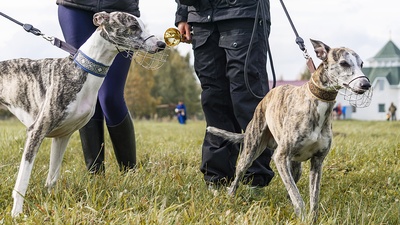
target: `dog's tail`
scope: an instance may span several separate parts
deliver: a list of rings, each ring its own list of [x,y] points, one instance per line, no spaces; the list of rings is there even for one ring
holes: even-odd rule
[[[208,132],[220,137],[221,137],[234,143],[242,143],[244,139],[244,134],[242,133],[238,133],[230,132],[225,130],[210,126],[209,126],[206,128],[207,132]]]

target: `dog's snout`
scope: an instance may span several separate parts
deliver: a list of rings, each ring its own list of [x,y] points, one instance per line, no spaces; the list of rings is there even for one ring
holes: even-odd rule
[[[157,41],[157,46],[160,48],[165,48],[166,47],[166,43],[162,41]]]
[[[371,86],[371,85],[369,81],[365,79],[366,80],[362,80],[360,83],[360,88],[364,90],[368,90]]]
[[[166,47],[166,43],[162,41],[157,41],[158,52],[159,51],[164,50]]]

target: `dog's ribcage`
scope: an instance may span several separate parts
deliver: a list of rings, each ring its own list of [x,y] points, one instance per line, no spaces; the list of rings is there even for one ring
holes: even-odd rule
[[[334,102],[323,102],[313,97],[305,97],[312,94],[307,89],[306,83],[305,85],[298,87],[286,85],[277,87],[271,90],[261,103],[263,106],[261,110],[265,110],[266,116],[267,124],[278,145],[285,146],[284,149],[291,149],[290,155],[293,161],[305,161],[318,151],[324,149],[329,148],[331,143],[331,114]]]
[[[51,124],[48,126],[53,130],[61,125],[63,121],[67,119],[70,114],[68,110],[72,103],[77,100],[77,95],[81,90],[88,76],[86,72],[76,67],[72,60],[68,58],[35,60],[27,59],[17,59],[0,62],[0,103],[4,104],[22,123],[28,127],[35,121],[39,114],[44,113]],[[55,136],[60,135],[55,132]],[[66,129],[61,132],[66,132]]]

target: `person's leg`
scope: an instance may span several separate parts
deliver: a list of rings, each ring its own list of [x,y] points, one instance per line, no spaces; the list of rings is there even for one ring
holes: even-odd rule
[[[178,115],[178,120],[180,124],[184,124],[185,123],[184,118],[182,115]]]
[[[95,113],[89,122],[79,130],[86,166],[91,173],[104,173],[104,123],[103,114],[99,103],[97,103]],[[81,10],[62,6],[58,6],[58,17],[65,41],[76,48],[78,48],[85,43],[88,38],[92,35],[96,28],[93,23],[93,13],[88,11]]]
[[[225,77],[226,64],[225,53],[223,49],[218,47],[219,37],[219,32],[212,25],[196,24],[193,26],[194,32],[193,38],[194,58],[195,56],[194,67],[197,75],[200,81],[202,89],[201,98],[202,107],[205,115],[207,126],[212,126],[234,132],[240,132],[240,127],[235,118],[232,107],[229,90],[229,80]],[[204,139],[202,147],[202,159],[200,169],[204,176],[206,183],[218,185],[226,185],[232,181],[234,174],[236,161],[239,149],[238,145],[234,145],[219,137],[206,133]]]
[[[78,48],[85,43],[87,39],[91,36],[96,29],[96,27],[93,23],[93,12],[62,6],[60,5],[58,8],[58,18],[65,41],[70,44],[76,48]]]
[[[266,68],[266,64],[267,56],[265,40],[266,36],[264,34],[262,26],[258,22],[258,27],[253,40],[254,42],[251,47],[251,52],[248,54],[249,40],[252,35],[252,31],[254,20],[250,19],[246,20],[242,19],[222,22],[218,24],[221,34],[225,38],[220,43],[221,47],[225,48],[227,57],[227,75],[229,79],[231,96],[234,114],[242,130],[245,130],[247,125],[253,117],[254,111],[263,96],[268,92],[268,80]],[[249,183],[253,186],[267,186],[275,174],[269,166],[272,154],[271,150],[267,149],[253,163],[246,174],[244,183]],[[248,77],[248,85],[255,94],[261,97],[261,98],[254,96],[247,88],[245,78]],[[245,74],[245,65],[247,68],[247,74]],[[247,57],[247,65],[245,64]]]
[[[118,54],[110,68],[108,73],[99,91],[99,100],[105,117],[106,123],[113,146],[116,158],[120,167],[121,171],[132,169],[136,166],[136,147],[134,127],[132,119],[125,102],[124,95],[124,89],[131,61],[129,58],[125,58],[121,53]]]

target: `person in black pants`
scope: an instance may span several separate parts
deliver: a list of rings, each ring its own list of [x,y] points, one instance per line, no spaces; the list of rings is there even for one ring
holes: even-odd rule
[[[95,114],[85,126],[79,130],[86,166],[90,173],[104,173],[104,119],[106,124],[112,143],[117,160],[121,171],[133,169],[136,165],[136,148],[134,128],[133,122],[125,102],[124,95],[124,89],[131,61],[129,58],[123,57],[122,53],[119,53],[112,64],[104,81],[99,91]],[[78,49],[91,35],[97,28],[93,23],[93,16],[96,12],[105,11],[109,12],[116,11],[121,11],[133,14],[138,17],[140,16],[138,0],[121,0],[117,1],[111,0],[57,0],[59,22],[66,42]]]
[[[269,0],[261,1],[268,9],[263,16],[264,20],[260,17],[256,18],[256,12],[261,9],[257,6],[258,1],[240,0],[229,0],[219,1],[199,0],[195,1],[185,0],[177,0],[177,9],[175,23],[181,33],[185,37],[183,41],[191,44],[194,52],[194,68],[202,86],[201,101],[206,120],[207,126],[212,126],[233,132],[240,133],[245,130],[247,125],[252,118],[255,109],[261,99],[250,93],[245,82],[245,76],[247,76],[249,86],[256,95],[263,96],[269,91],[266,67],[267,53],[266,38],[268,38],[270,25]],[[229,185],[234,176],[236,162],[239,152],[240,145],[230,143],[206,132],[202,147],[202,159],[200,168],[206,182],[211,188]],[[272,154],[267,148],[260,157],[256,159],[247,172],[244,182],[250,186],[261,187],[267,186],[275,174],[269,166]],[[253,27],[256,22],[256,29],[253,35]],[[250,38],[253,37],[253,41],[250,46]],[[245,74],[245,63],[247,67],[247,74]],[[269,28],[264,33],[264,27]]]

